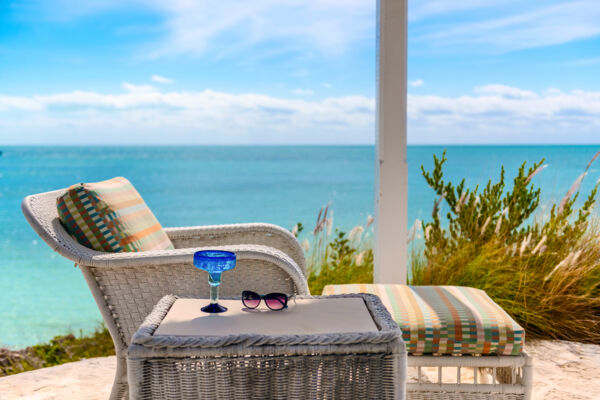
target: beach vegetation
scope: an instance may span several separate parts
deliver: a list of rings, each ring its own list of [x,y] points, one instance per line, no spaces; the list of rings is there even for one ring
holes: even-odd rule
[[[80,332],[78,336],[71,334],[57,336],[46,343],[31,346],[21,350],[0,349],[0,376],[10,375],[22,372],[36,369],[90,358],[107,356],[115,354],[113,343],[109,333],[105,327],[101,326],[92,333],[85,335]]]
[[[312,294],[321,294],[325,285],[332,284],[355,283],[369,283],[373,281],[373,267],[372,228],[373,218],[368,216],[366,222],[353,228],[349,233],[333,228],[333,213],[328,205],[319,211],[314,229],[310,234],[310,239],[304,239],[302,246],[306,252],[307,260],[308,284]],[[303,227],[299,224],[295,226]]]
[[[422,167],[422,176],[436,194],[430,221],[424,222],[416,221],[408,234],[411,252],[409,264],[409,283],[415,285],[454,285],[481,288],[522,326],[530,338],[559,339],[596,343],[600,342],[600,228],[593,213],[599,185],[595,185],[579,203],[580,185],[600,152],[588,163],[558,204],[551,205],[550,212],[542,216],[539,210],[541,189],[534,186],[534,177],[546,168],[543,159],[530,165],[523,163],[509,186],[503,167],[497,180],[490,179],[484,187],[467,187],[464,179],[457,184],[445,181],[443,167],[447,160],[445,153],[438,157],[434,156],[433,170],[429,171]],[[349,235],[339,231],[331,235],[331,222],[327,221],[328,207],[319,213],[310,248],[306,245],[310,291],[319,295],[326,284],[371,283],[373,279],[373,259],[371,234],[364,234],[364,226],[354,228]],[[351,241],[352,231],[363,234],[359,242]],[[354,262],[360,253],[368,256]]]

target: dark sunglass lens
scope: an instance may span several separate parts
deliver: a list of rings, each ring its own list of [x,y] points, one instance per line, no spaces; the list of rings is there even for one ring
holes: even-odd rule
[[[244,305],[248,308],[257,308],[260,303],[261,298],[260,297],[257,293],[249,291],[244,291],[242,294],[242,301]]]
[[[268,308],[272,310],[281,310],[285,308],[287,304],[287,297],[285,294],[277,293],[272,293],[265,295],[265,302]]]

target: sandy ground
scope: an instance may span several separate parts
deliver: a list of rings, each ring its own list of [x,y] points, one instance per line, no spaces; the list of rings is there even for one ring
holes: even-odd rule
[[[533,399],[538,400],[600,400],[600,345],[587,345],[567,342],[549,341],[541,341],[527,346],[526,350],[534,359],[534,380]],[[103,400],[108,399],[114,375],[115,357],[106,357],[87,360],[38,370],[0,378],[0,400],[19,399],[39,400],[54,399],[72,399]]]

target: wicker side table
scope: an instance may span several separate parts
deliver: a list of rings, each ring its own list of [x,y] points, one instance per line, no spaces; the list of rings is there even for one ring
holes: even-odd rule
[[[398,399],[405,399],[406,353],[400,330],[378,298],[370,293],[322,297],[301,297],[285,311],[266,313],[256,319],[249,313],[241,316],[242,320],[232,322],[217,316],[210,320],[199,312],[199,306],[207,301],[182,299],[169,295],[161,299],[133,337],[128,353],[128,377],[131,399]],[[336,314],[324,314],[322,305],[330,306],[334,304],[342,308],[351,305],[354,317],[334,322]],[[304,320],[316,309],[317,318],[296,333],[277,334],[279,330],[286,331],[286,325],[294,327],[299,315]],[[353,321],[368,318],[374,329],[351,331]],[[234,325],[240,328],[236,332],[255,331],[268,333],[230,333],[214,336],[213,326],[225,331]],[[197,317],[190,316],[190,301],[196,301],[198,306]],[[325,333],[331,324],[336,324],[335,333]],[[187,316],[181,317],[181,308],[187,303]],[[172,334],[179,329],[187,334]],[[179,310],[179,319],[172,316]],[[188,334],[191,328],[195,335]]]

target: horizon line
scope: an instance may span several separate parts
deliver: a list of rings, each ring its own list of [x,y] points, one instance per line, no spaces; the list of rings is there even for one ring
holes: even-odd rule
[[[308,144],[251,144],[246,143],[236,144],[199,144],[180,143],[158,144],[142,144],[94,143],[86,144],[80,143],[66,144],[44,143],[23,143],[21,144],[0,144],[0,152],[3,148],[14,147],[375,147],[375,143],[354,144],[352,143],[328,143],[320,144],[316,143]],[[438,147],[442,146],[451,147],[482,147],[491,146],[495,147],[534,146],[545,146],[549,147],[556,146],[569,146],[573,147],[596,146],[600,146],[600,142],[596,143],[408,143],[406,147]]]

